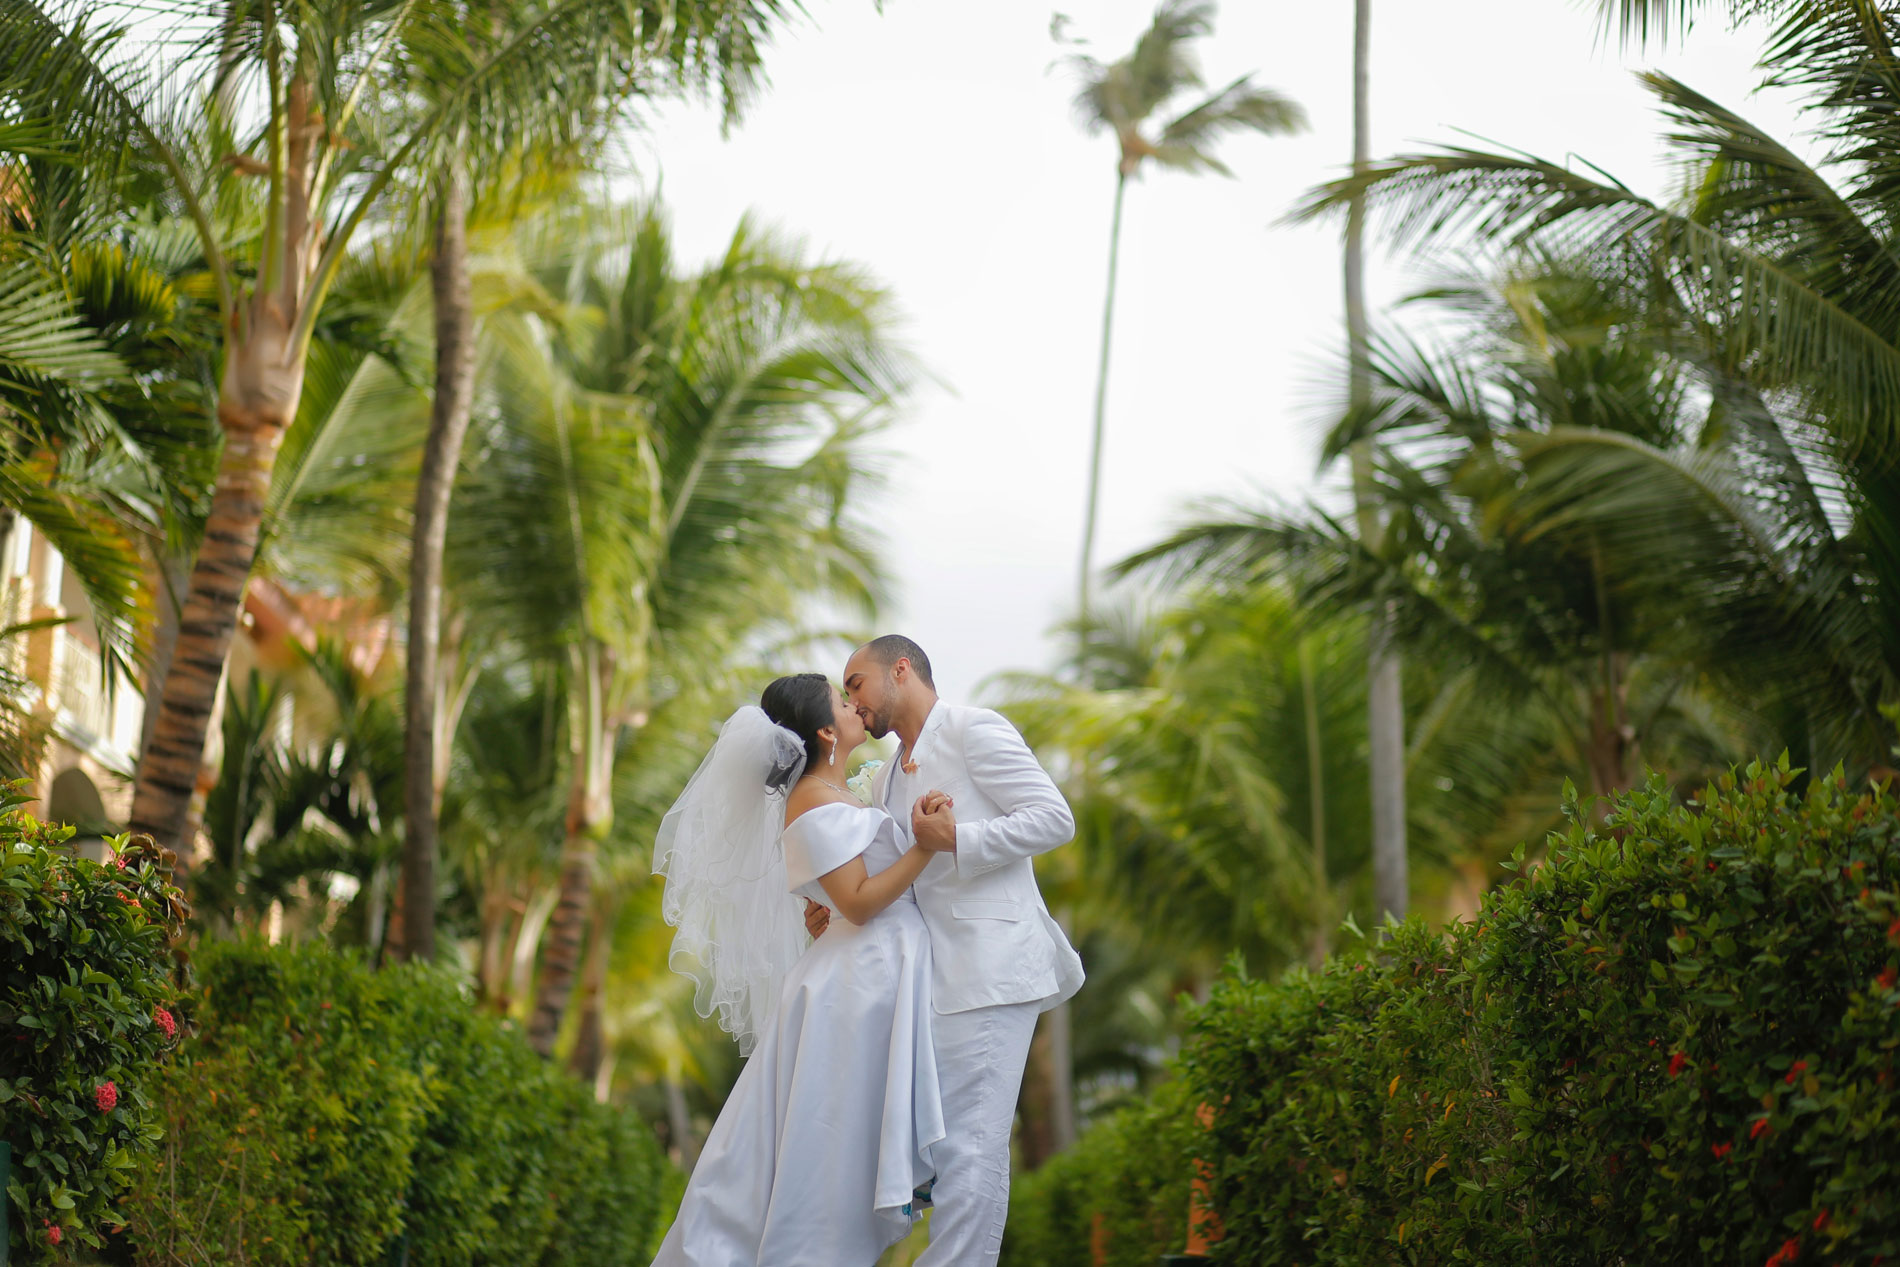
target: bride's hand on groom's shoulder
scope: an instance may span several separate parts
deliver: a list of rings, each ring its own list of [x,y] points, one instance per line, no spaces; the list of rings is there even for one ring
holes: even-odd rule
[[[954,853],[956,848],[956,822],[952,798],[939,791],[933,790],[919,797],[912,810],[912,826],[913,836],[918,846],[929,851]]]

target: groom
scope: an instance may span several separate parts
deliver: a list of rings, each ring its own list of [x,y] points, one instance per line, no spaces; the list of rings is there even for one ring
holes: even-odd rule
[[[913,887],[931,938],[935,1003],[933,1029],[948,1136],[932,1149],[937,1171],[930,1245],[917,1267],[992,1267],[997,1262],[1008,1204],[1011,1129],[1036,1017],[1074,994],[1083,982],[1083,965],[1040,896],[1030,859],[1070,841],[1075,823],[1065,800],[1016,730],[997,712],[939,702],[926,653],[906,636],[886,635],[859,647],[846,664],[842,685],[873,737],[896,732],[903,746],[875,777],[872,803],[888,811],[915,843],[936,854]],[[807,914],[814,935],[823,931],[823,906]]]

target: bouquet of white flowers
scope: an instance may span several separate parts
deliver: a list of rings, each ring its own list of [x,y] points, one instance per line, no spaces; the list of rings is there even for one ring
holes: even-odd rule
[[[846,780],[846,787],[868,806],[872,800],[873,781],[877,772],[886,763],[881,760],[871,760],[862,764],[856,772]]]

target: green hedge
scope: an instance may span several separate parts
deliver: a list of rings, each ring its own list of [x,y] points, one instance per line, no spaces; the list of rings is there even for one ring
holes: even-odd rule
[[[1000,1267],[1093,1267],[1097,1247],[1104,1267],[1153,1267],[1159,1255],[1171,1247],[1178,1250],[1188,1204],[1188,1169],[1179,1163],[1198,1136],[1182,1084],[1171,1083],[1159,1089],[1149,1102],[1123,1109],[1091,1127],[1074,1146],[1015,1182]]]
[[[150,1153],[160,1132],[151,1100],[155,1080],[177,1037],[171,948],[184,912],[164,875],[168,857],[144,837],[115,841],[106,864],[76,856],[65,846],[73,830],[40,823],[18,808],[25,802],[17,785],[0,792],[0,1138],[13,1147],[13,1173],[0,1202],[14,1263],[25,1264],[69,1259],[81,1246],[100,1247],[103,1232],[122,1221],[118,1203],[139,1156]]]
[[[1866,1263],[1900,1259],[1900,808],[1886,792],[1850,795],[1835,776],[1792,796],[1790,771],[1756,766],[1680,806],[1661,783],[1617,799],[1600,821],[1572,800],[1572,824],[1515,883],[1487,896],[1478,920],[1435,933],[1412,921],[1372,951],[1267,985],[1233,973],[1192,1013],[1176,1103],[1214,1105],[1213,1126],[1175,1151],[1160,1146],[1078,1186],[1037,1174],[1019,1184],[1009,1233],[1086,1246],[1089,1216],[1133,1183],[1148,1189],[1199,1155],[1212,1163],[1212,1199],[1226,1227],[1215,1260],[1234,1264],[1503,1263]]]
[[[168,1133],[160,1155],[143,1170],[128,1207],[136,1257],[150,1263],[359,1264],[406,1262],[414,1267],[460,1264],[645,1264],[654,1233],[663,1163],[650,1131],[629,1113],[595,1104],[586,1087],[538,1059],[506,1022],[476,1013],[448,973],[421,965],[371,970],[356,957],[321,948],[291,950],[248,943],[207,946],[196,961],[199,989],[191,1061],[181,1064],[158,1097]]]

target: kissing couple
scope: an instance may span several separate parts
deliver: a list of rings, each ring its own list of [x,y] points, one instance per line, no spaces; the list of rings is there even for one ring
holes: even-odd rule
[[[749,1057],[709,1136],[653,1267],[869,1267],[908,1233],[924,1193],[934,1206],[929,1247],[917,1267],[994,1267],[1008,1207],[1010,1130],[1037,1016],[1081,987],[1083,965],[1041,898],[1030,860],[1071,840],[1075,823],[1065,800],[1016,730],[997,712],[940,702],[926,653],[910,639],[892,634],[858,647],[845,666],[842,692],[819,673],[781,677],[732,717],[660,827],[653,858],[665,880],[664,917],[678,929],[670,963],[696,980],[700,1015],[714,1014]],[[850,755],[866,738],[896,732],[902,747],[874,776],[867,805],[845,786]]]

